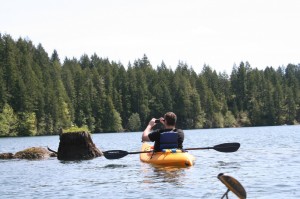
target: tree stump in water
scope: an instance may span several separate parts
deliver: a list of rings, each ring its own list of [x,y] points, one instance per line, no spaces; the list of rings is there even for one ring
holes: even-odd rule
[[[93,142],[89,133],[84,131],[80,132],[78,132],[64,133],[60,134],[60,140],[57,157],[60,160],[84,160],[91,159],[102,156],[103,155],[101,151],[97,148]]]

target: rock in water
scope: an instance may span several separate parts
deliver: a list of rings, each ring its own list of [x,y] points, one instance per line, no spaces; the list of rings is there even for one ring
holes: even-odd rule
[[[0,159],[13,159],[14,158],[14,154],[12,153],[1,153],[0,155]]]
[[[35,160],[48,158],[50,157],[52,153],[47,150],[46,148],[40,147],[30,147],[32,148],[28,148],[22,151],[17,152],[14,156],[14,158],[23,159]]]
[[[103,155],[101,151],[97,148],[93,142],[89,133],[85,131],[81,131],[83,132],[78,132],[64,133],[60,134],[60,141],[58,150],[57,157],[60,160],[84,160],[91,159],[102,156]]]

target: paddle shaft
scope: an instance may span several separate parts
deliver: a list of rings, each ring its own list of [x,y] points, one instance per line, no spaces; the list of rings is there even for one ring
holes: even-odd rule
[[[211,149],[215,149],[212,147],[205,147],[201,148],[187,148],[183,150],[202,150]]]
[[[132,152],[128,152],[128,154],[134,154],[147,153],[154,152],[152,150],[150,151],[142,151]]]

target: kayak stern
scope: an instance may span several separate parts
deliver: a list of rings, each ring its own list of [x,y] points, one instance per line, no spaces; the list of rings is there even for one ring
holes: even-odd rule
[[[153,164],[166,166],[185,167],[193,166],[195,161],[195,157],[192,155],[188,153],[178,149],[168,149],[163,152],[152,152],[153,148],[152,146],[147,143],[144,142],[142,146],[142,151],[149,151],[149,153],[141,153],[140,156],[140,160],[143,162]]]

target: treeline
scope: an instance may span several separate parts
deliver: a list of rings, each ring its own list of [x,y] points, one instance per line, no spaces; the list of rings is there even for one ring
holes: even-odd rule
[[[205,65],[201,73],[197,74],[193,69],[180,61],[175,71],[167,67],[163,62],[154,69],[146,55],[125,67],[121,63],[117,63],[106,58],[102,58],[95,54],[91,56],[83,55],[79,60],[66,58],[62,63],[56,51],[49,57],[41,44],[35,46],[31,41],[20,38],[15,41],[10,35],[0,35],[0,136],[48,135],[57,133],[59,128],[66,128],[74,125],[79,127],[86,126],[93,132],[139,131],[143,129],[151,118],[163,116],[165,112],[172,111],[176,113],[178,117],[177,126],[184,129],[274,125],[293,124],[300,123],[300,65],[291,64],[277,68],[267,67],[263,70],[252,68],[248,62],[241,62],[238,66],[234,66],[230,76],[225,73],[218,73],[210,67]]]

